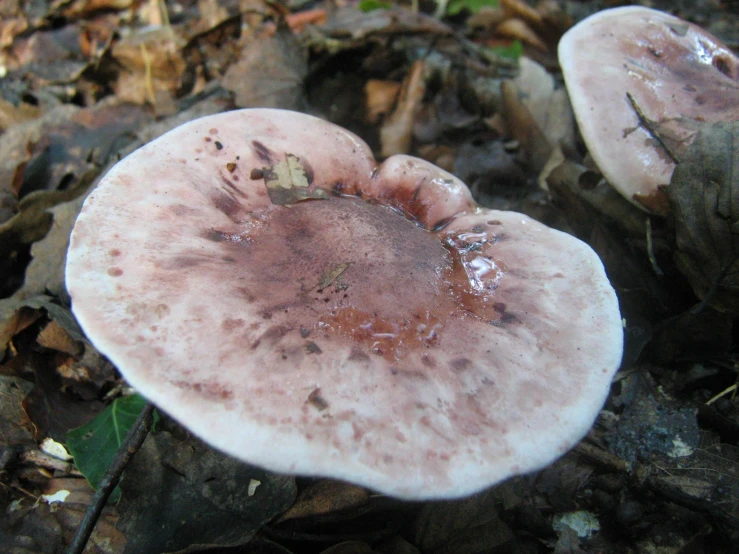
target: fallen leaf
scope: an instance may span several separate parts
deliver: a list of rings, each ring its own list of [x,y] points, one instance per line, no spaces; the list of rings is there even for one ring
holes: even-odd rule
[[[472,554],[483,552],[491,552],[514,539],[512,532],[499,517],[494,504],[496,500],[491,489],[461,500],[426,503],[421,510],[414,525],[414,542],[422,552]]]
[[[308,71],[306,50],[302,47],[289,29],[280,27],[273,37],[259,37],[249,41],[244,47],[240,55],[240,59],[229,67],[222,80],[222,86],[235,94],[236,107],[261,107],[291,109],[301,109],[306,105],[303,93],[303,83]]]
[[[49,294],[67,301],[67,296],[64,286],[64,269],[70,234],[85,198],[86,194],[82,194],[73,200],[61,203],[48,210],[53,218],[51,228],[44,238],[34,243],[31,249],[32,260],[26,270],[25,280],[22,291],[24,296],[29,297],[41,294]]]
[[[721,311],[739,314],[739,201],[739,122],[703,124],[691,145],[681,157],[667,190],[675,228],[677,250],[675,257],[679,269],[687,278],[697,296],[706,303]]]
[[[334,480],[320,480],[303,490],[293,506],[278,519],[277,523],[293,519],[298,519],[324,515],[345,510],[357,508],[368,504],[369,494],[365,489],[356,485]]]
[[[162,552],[200,552],[196,545],[207,545],[211,548],[241,545],[247,543],[264,523],[286,510],[294,502],[296,490],[293,478],[269,473],[211,449],[193,437],[181,440],[164,431],[150,434],[126,470],[126,475],[120,486],[123,492],[118,508],[122,514],[117,528],[125,534],[128,541],[126,552],[138,554],[158,554]],[[254,480],[261,482],[249,495]]]
[[[37,338],[37,341],[40,346],[69,354],[73,357],[82,354],[83,346],[77,341],[59,324],[52,320],[42,329]]]
[[[541,40],[537,34],[524,20],[517,18],[512,18],[504,21],[497,26],[495,30],[495,35],[513,39],[518,39],[543,52],[547,52],[548,48],[545,43]]]
[[[156,105],[158,93],[164,93],[161,98],[174,95],[182,86],[187,65],[182,52],[185,41],[169,26],[152,28],[148,27],[126,36],[114,44],[111,55],[124,68],[115,84],[116,94],[119,99],[137,104],[149,103]]]
[[[6,446],[23,445],[30,445],[34,443],[32,425],[25,413],[22,403],[27,394],[32,390],[33,384],[18,377],[0,375],[0,443]]]
[[[350,265],[350,263],[342,263],[335,266],[331,267],[322,273],[319,283],[319,290],[323,290],[334,282],[339,276],[343,274]]]
[[[575,152],[574,141],[575,124],[566,89],[555,87],[553,78],[542,66],[524,56],[519,59],[520,73],[515,79],[504,81],[502,85],[502,91],[508,130],[512,137],[519,141],[529,163],[534,171],[539,172],[544,168],[553,149],[559,145],[565,153]]]
[[[353,6],[347,6],[332,11],[328,14],[326,24],[320,27],[321,32],[331,37],[341,38],[349,37],[355,41],[361,41],[374,34],[389,35],[407,33],[427,33],[433,35],[453,35],[454,31],[448,26],[437,19],[421,12],[415,12],[402,8],[394,8],[387,10],[376,10],[366,13]]]
[[[398,82],[374,79],[369,79],[365,85],[366,105],[366,116],[368,123],[373,124],[377,123],[381,117],[392,111],[399,93],[401,85]]]
[[[312,173],[305,166],[301,159],[291,154],[287,154],[284,160],[270,167],[264,168],[254,176],[260,175],[264,179],[268,194],[272,203],[278,205],[287,205],[310,199],[325,199],[330,196],[323,189],[317,188],[310,188],[313,178]]]

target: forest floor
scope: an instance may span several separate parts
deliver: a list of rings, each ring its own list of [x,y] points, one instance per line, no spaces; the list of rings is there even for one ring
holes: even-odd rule
[[[735,81],[726,94],[726,116],[719,140],[703,130],[706,148],[700,155],[681,151],[684,168],[721,177],[673,185],[669,197],[649,214],[614,192],[588,156],[569,103],[557,55],[559,38],[575,23],[618,2],[544,0],[535,6],[523,0],[453,0],[444,4],[290,0],[6,0],[0,3],[0,505],[0,553],[65,552],[94,494],[88,480],[98,483],[143,404],[111,363],[96,350],[75,321],[63,276],[70,233],[86,196],[116,161],[176,126],[202,116],[248,107],[284,108],[320,116],[359,135],[380,160],[397,153],[422,157],[461,178],[484,208],[518,211],[587,242],[599,255],[619,298],[625,333],[624,357],[607,402],[589,434],[570,452],[539,472],[512,478],[471,497],[451,501],[404,502],[340,481],[276,475],[231,459],[200,442],[162,412],[97,523],[85,552],[128,553],[190,552],[289,553],[603,553],[680,554],[739,552],[738,270],[739,172],[739,71],[735,60],[716,67]],[[739,7],[730,1],[671,2],[656,0],[648,5],[699,25],[739,52]],[[719,187],[734,207],[719,215],[708,185]],[[686,235],[706,249],[685,247]]]

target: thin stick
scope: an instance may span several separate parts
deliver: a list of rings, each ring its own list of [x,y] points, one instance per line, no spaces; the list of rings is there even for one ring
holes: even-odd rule
[[[650,217],[646,217],[646,240],[648,257],[653,270],[655,274],[661,277],[665,275],[664,274],[657,262],[654,252],[651,219]]]
[[[81,554],[87,543],[109,497],[117,485],[121,475],[133,456],[143,443],[152,425],[154,405],[147,403],[142,410],[117,452],[110,466],[102,479],[84,516],[66,554]]]
[[[649,133],[658,143],[664,150],[674,163],[680,163],[676,156],[666,144],[661,137],[659,133],[655,128],[654,124],[643,112],[632,95],[628,91],[626,95],[642,126],[646,128]]]

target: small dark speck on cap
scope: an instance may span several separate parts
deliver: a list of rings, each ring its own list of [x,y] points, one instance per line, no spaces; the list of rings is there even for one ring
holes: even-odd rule
[[[215,141],[215,143],[214,143],[218,151],[223,149],[223,144],[219,141]]]
[[[308,397],[307,402],[320,411],[326,410],[329,406],[328,402],[322,397],[320,392],[320,388],[317,387],[312,391]]]
[[[308,354],[322,354],[322,350],[315,342],[311,341],[310,341],[306,343],[305,347]]]

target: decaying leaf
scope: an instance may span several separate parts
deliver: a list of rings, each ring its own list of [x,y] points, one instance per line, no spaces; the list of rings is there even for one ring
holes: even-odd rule
[[[365,93],[367,101],[366,116],[369,123],[374,124],[378,122],[382,116],[390,112],[394,106],[400,90],[400,84],[393,81],[370,79],[365,86]]]
[[[329,268],[322,273],[319,283],[319,289],[324,289],[330,285],[338,278],[343,274],[350,265],[350,263],[342,263],[335,266]]]
[[[29,120],[14,126],[4,132],[0,139],[0,194],[7,195],[10,200],[17,201],[24,181],[26,169],[33,153],[33,146],[53,128],[68,122],[71,117],[78,112],[79,108],[69,105],[62,105],[35,119]],[[9,210],[0,212],[0,225],[11,217],[16,207],[14,203],[8,205]]]
[[[719,310],[739,314],[739,121],[730,123],[704,124],[692,144],[682,156],[674,173],[668,191],[675,226],[677,251],[675,257],[679,268],[689,281],[696,295],[704,302]]]
[[[321,480],[301,492],[294,505],[279,518],[278,522],[283,522],[288,520],[319,516],[356,508],[366,505],[369,501],[369,494],[366,489],[352,484],[331,480]]]
[[[520,73],[515,79],[504,81],[502,87],[505,115],[511,135],[521,143],[523,151],[527,153],[528,161],[532,168],[539,173],[545,166],[554,147],[560,146],[565,153],[574,151],[574,119],[565,88],[555,88],[553,77],[543,67],[525,57],[519,59]]]
[[[33,387],[32,383],[17,377],[0,375],[0,444],[7,446],[19,445],[23,444],[28,445],[33,443],[32,425],[23,410],[22,403],[25,397]]]
[[[322,189],[311,189],[310,185],[313,179],[312,173],[304,164],[300,158],[291,154],[287,154],[284,160],[270,167],[264,168],[252,175],[257,178],[264,178],[268,194],[272,203],[278,205],[287,205],[310,199],[326,199],[329,195]]]
[[[66,295],[64,288],[64,266],[70,233],[86,195],[82,194],[72,201],[59,204],[49,210],[53,217],[52,225],[47,235],[41,240],[33,244],[31,251],[33,258],[26,271],[23,293],[27,297],[48,293],[64,299]]]
[[[118,527],[125,535],[128,541],[126,552],[138,554],[157,554],[163,552],[201,552],[195,545],[232,546],[246,543],[265,522],[286,510],[294,501],[296,490],[293,477],[275,475],[248,465],[211,449],[192,437],[181,440],[166,432],[156,432],[149,436],[126,470],[126,477],[120,485],[123,492],[119,507],[121,518]],[[255,479],[261,484],[249,495],[250,486]]]
[[[83,350],[82,344],[77,341],[59,324],[52,320],[42,329],[37,338],[38,344],[43,347],[61,352],[66,353],[72,356],[79,356]]]
[[[222,86],[235,94],[235,103],[237,107],[268,107],[288,109],[300,109],[304,107],[303,82],[308,72],[307,53],[289,29],[280,28],[273,37],[257,37],[245,45],[238,61],[230,66],[223,77]]]
[[[113,46],[112,57],[126,69],[121,74],[115,86],[119,98],[139,104],[147,102],[154,104],[160,99],[173,94],[181,86],[187,67],[182,51],[184,40],[169,27],[159,27],[142,29],[125,37]]]
[[[513,533],[499,517],[494,504],[495,498],[492,490],[488,490],[463,500],[427,503],[421,510],[414,526],[415,542],[423,552],[454,552],[462,554],[470,554],[482,552],[494,552],[513,539]]]

